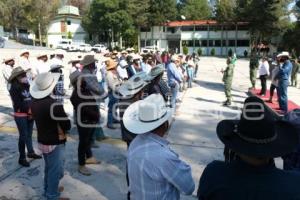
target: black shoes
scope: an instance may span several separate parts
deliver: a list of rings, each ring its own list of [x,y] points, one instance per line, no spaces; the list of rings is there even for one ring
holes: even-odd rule
[[[18,162],[21,166],[26,167],[30,167],[30,163],[25,159],[21,159],[23,160],[19,160]]]
[[[34,153],[28,153],[27,156],[28,158],[35,159],[42,159],[42,156],[38,155]]]

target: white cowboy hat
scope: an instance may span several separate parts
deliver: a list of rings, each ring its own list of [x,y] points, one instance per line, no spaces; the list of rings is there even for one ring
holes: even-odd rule
[[[150,81],[154,79],[158,76],[164,73],[165,69],[165,67],[161,64],[158,65],[152,68],[148,75],[148,80]]]
[[[167,121],[171,119],[172,114],[172,110],[166,106],[166,104],[163,98],[160,94],[153,94],[142,100],[138,101],[132,104],[125,110],[123,118],[123,122],[126,129],[133,133],[138,134],[142,134],[147,133],[157,128]]]
[[[284,52],[286,51],[282,52],[276,56],[278,57],[276,58],[283,57],[288,57],[289,58],[290,57],[289,52]]]
[[[125,82],[117,88],[117,92],[120,94],[119,98],[124,99],[128,99],[132,98],[132,97],[143,89],[148,83],[141,78],[139,77],[135,77],[133,80],[132,78]]]
[[[135,60],[142,59],[142,56],[141,56],[137,54],[133,54],[132,56],[132,60]]]
[[[55,50],[53,55],[63,55],[67,52],[61,49],[57,49]]]
[[[3,63],[7,63],[9,61],[15,60],[15,58],[13,57],[10,57],[3,59]]]
[[[58,68],[63,68],[63,66],[58,64],[52,64],[50,67],[50,71]]]
[[[38,75],[37,76],[32,84],[30,88],[30,93],[34,99],[41,99],[46,97],[51,94],[59,79],[60,75],[59,73],[52,73],[48,72],[46,73],[42,73]]]
[[[179,61],[179,56],[177,55],[173,55],[171,58],[171,60],[172,62]]]
[[[20,56],[23,56],[23,54],[28,53],[29,55],[29,50],[27,49],[22,49],[20,53]]]
[[[37,58],[38,59],[43,57],[47,57],[47,54],[45,53],[40,53],[36,56]]]

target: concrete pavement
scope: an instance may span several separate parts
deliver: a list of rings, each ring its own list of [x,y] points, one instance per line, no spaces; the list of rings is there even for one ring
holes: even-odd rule
[[[171,128],[168,138],[171,143],[171,148],[175,150],[180,156],[184,160],[191,165],[194,179],[197,189],[199,179],[206,165],[215,159],[222,160],[223,145],[218,139],[215,132],[216,126],[219,121],[226,118],[238,118],[240,113],[240,109],[246,96],[246,92],[250,84],[248,74],[248,60],[238,60],[235,70],[233,88],[233,95],[234,103],[232,107],[223,107],[222,103],[225,99],[223,89],[221,69],[226,67],[226,60],[222,58],[202,57],[200,63],[198,77],[192,89],[187,90],[183,96],[183,101],[177,111],[177,114]],[[65,191],[63,195],[75,200],[85,199],[90,200],[101,200],[106,199],[113,200],[126,199],[126,195],[127,189],[125,176],[126,156],[126,146],[120,139],[120,130],[113,131],[104,129],[105,134],[114,138],[101,142],[99,149],[94,149],[94,153],[97,158],[102,161],[101,165],[91,167],[93,175],[89,177],[84,177],[77,172],[77,148],[78,142],[75,136],[70,138],[66,146],[66,174],[62,182],[65,187]],[[20,168],[17,163],[18,156],[17,147],[17,133],[13,119],[10,114],[11,110],[11,102],[5,90],[5,86],[1,83],[0,94],[0,196],[0,200],[8,199],[15,200],[40,199],[43,189],[43,160],[37,160],[33,161],[30,168]],[[300,90],[295,88],[289,88],[290,99],[300,104]],[[65,105],[67,112],[72,115],[72,108],[70,102],[66,100]],[[182,196],[182,199],[188,200],[195,199],[196,189],[191,197]],[[105,111],[102,109],[102,116],[105,116]]]

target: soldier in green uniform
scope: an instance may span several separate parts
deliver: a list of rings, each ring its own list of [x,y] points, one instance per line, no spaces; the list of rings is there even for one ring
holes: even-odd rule
[[[222,71],[223,75],[223,80],[225,87],[225,95],[227,100],[225,101],[223,105],[226,106],[230,106],[232,101],[231,92],[232,83],[234,72],[235,63],[237,59],[235,55],[231,54],[233,53],[231,51],[228,55],[227,62],[227,69],[226,67],[225,71]]]
[[[300,66],[299,61],[300,60],[296,59],[295,60],[293,63],[293,67],[291,77],[291,86],[297,87],[297,76],[300,69]]]
[[[254,89],[256,84],[257,72],[259,65],[259,58],[255,50],[253,50],[251,51],[250,64],[250,79],[252,87],[249,89]]]

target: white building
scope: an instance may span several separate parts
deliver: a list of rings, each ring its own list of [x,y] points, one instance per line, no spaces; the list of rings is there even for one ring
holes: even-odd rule
[[[166,23],[165,26],[157,26],[147,29],[141,28],[140,41],[140,47],[151,46],[155,46],[160,49],[165,49],[179,53],[183,53],[183,47],[186,46],[189,50],[189,54],[197,52],[200,47],[203,55],[210,55],[213,48],[215,51],[215,55],[220,56],[226,56],[230,48],[238,55],[243,56],[245,50],[250,53],[250,35],[248,31],[247,23],[227,24],[220,24],[212,20],[199,20],[195,21],[174,21]]]
[[[59,42],[63,39],[70,39],[69,37],[71,36],[72,41],[76,43],[81,43],[85,42],[86,35],[87,35],[81,25],[81,17],[79,14],[79,10],[77,7],[71,6],[64,6],[58,10],[58,14],[57,15],[50,23],[48,29],[47,38],[48,42],[48,46],[51,47],[55,48]]]

